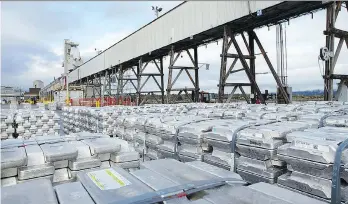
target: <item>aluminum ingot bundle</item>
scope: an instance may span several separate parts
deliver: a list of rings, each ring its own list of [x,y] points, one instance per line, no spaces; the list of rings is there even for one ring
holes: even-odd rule
[[[278,184],[324,199],[331,199],[331,179],[335,155],[338,144],[348,138],[347,135],[347,130],[343,127],[341,133],[339,133],[340,128],[331,128],[329,130],[325,127],[318,130],[310,129],[304,132],[295,132],[288,134],[287,139],[288,143],[278,148],[279,158],[285,161],[288,165],[288,169],[289,173],[280,177],[279,176]],[[342,201],[347,201],[348,197],[348,177],[346,173],[341,173],[343,183],[342,181],[341,189]],[[344,150],[342,157],[342,171],[345,172],[344,168],[348,161],[348,151]]]
[[[251,125],[256,123],[255,121],[229,120],[224,120],[222,124],[218,124],[212,128],[212,131],[210,132],[203,133],[204,142],[211,146],[213,150],[211,154],[205,154],[203,161],[210,164],[215,165],[219,167],[224,168],[229,170],[234,168],[234,155],[232,149],[231,142],[234,134],[236,134],[241,130]]]
[[[135,168],[139,168],[140,158],[140,157],[139,153],[135,151],[134,147],[130,145],[127,141],[116,138],[113,138],[114,141],[121,146],[121,147],[120,151],[113,153],[110,156],[110,163],[111,167],[115,167],[113,166],[120,167],[126,169]]]
[[[23,147],[11,147],[9,148],[5,148],[1,149],[1,185],[4,186],[14,185],[17,183],[17,179],[18,169],[19,168],[26,165],[27,161],[27,157],[25,151]]]
[[[203,159],[203,153],[204,151],[208,151],[208,146],[207,144],[203,142],[203,133],[208,132],[212,130],[213,126],[223,123],[224,120],[212,120],[208,120],[200,121],[192,123],[187,124],[180,127],[179,126],[178,139],[179,143],[180,141],[179,156],[180,160],[185,162],[190,161],[196,161],[194,160],[202,161]]]
[[[78,173],[77,177],[94,201],[97,204],[116,202],[122,203],[123,201],[138,195],[141,195],[148,192],[154,191],[149,187],[121,168],[117,167],[112,168],[101,169],[95,170],[90,170]]]
[[[32,204],[37,203],[54,204],[58,204],[58,202],[54,191],[52,186],[51,181],[44,179],[37,180],[12,186],[3,187],[2,190],[1,203],[12,204]]]
[[[317,126],[318,122],[313,121],[307,122],[297,122],[283,122],[273,123],[257,126],[249,127],[238,132],[237,135],[236,151],[241,157],[237,158],[237,172],[247,181],[251,183],[262,182],[275,183],[279,176],[286,172],[285,162],[279,160],[277,153],[277,149],[284,144],[286,135],[292,131],[303,130],[309,127]]]

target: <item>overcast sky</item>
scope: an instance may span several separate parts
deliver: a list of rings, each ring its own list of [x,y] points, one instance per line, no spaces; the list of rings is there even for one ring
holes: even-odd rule
[[[58,2],[48,1],[30,2],[6,1],[1,3],[1,84],[30,88],[34,80],[40,79],[46,84],[52,81],[54,77],[60,76],[63,71],[63,47],[64,39],[69,39],[80,44],[79,49],[83,60],[87,60],[96,54],[94,49],[104,50],[116,42],[154,19],[154,14],[151,9],[151,5],[157,5],[163,8],[163,14],[181,2],[165,2],[161,1],[149,2],[142,1],[134,2],[72,2],[66,1]],[[308,15],[290,21],[290,25],[287,25],[288,57],[288,83],[295,90],[303,90],[322,89],[323,85],[318,60],[319,49],[325,45],[325,37],[323,33],[325,26],[325,11],[321,11],[314,14],[314,20]],[[200,85],[202,90],[209,91],[216,91],[219,77],[221,42],[198,48],[199,63],[210,63],[210,70],[205,70],[204,66],[200,71]],[[256,31],[273,64],[276,68],[276,42],[275,27],[271,27],[269,31],[267,27]],[[257,80],[262,91],[266,89],[274,90],[275,83],[271,74],[257,75]],[[337,63],[335,72],[343,74],[348,67],[348,48],[344,46]],[[337,27],[348,31],[348,23],[343,19],[348,19],[348,12],[344,9],[338,18]],[[265,72],[269,71],[262,57],[257,55],[256,64],[257,72]],[[183,72],[183,77],[180,78],[174,88],[191,87],[190,82]],[[244,73],[240,73],[229,78],[227,82],[248,82]],[[178,63],[189,65],[189,60],[184,54]],[[155,83],[149,83],[145,89],[149,90],[155,87]],[[168,69],[165,69],[165,85],[166,87]],[[168,56],[165,61],[165,67],[168,67]],[[240,68],[241,64],[237,63],[236,68]]]

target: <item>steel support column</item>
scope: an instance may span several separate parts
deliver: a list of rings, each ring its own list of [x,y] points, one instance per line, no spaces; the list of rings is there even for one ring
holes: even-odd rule
[[[254,92],[256,92],[257,96],[261,101],[263,103],[265,103],[260,90],[255,80],[255,63],[250,61],[250,65],[253,65],[252,70],[249,66],[246,59],[250,60],[255,59],[254,53],[251,52],[250,45],[253,49],[253,41],[254,37],[251,36],[252,42],[247,43],[244,34],[242,36],[245,44],[249,52],[249,55],[243,55],[243,54],[235,38],[235,34],[231,32],[231,29],[227,26],[225,26],[224,31],[222,51],[221,58],[221,62],[219,86],[219,101],[220,103],[224,102],[224,90],[225,86],[233,85],[234,87],[231,95],[233,95],[238,86],[244,96],[245,94],[244,90],[241,86],[251,86]],[[250,82],[246,84],[244,83],[227,83],[227,80],[230,74],[238,72],[244,70]],[[237,70],[233,70],[234,67],[238,59],[239,59],[243,67],[242,69]],[[238,54],[233,54],[227,53],[232,44],[236,50]],[[227,58],[235,58],[231,65],[227,71]],[[227,101],[230,101],[232,97],[229,97]]]
[[[330,4],[327,9],[326,24],[326,29],[323,34],[326,35],[326,46],[331,54],[333,53],[325,63],[324,77],[324,100],[328,101],[335,100],[339,97],[334,97],[333,92],[333,79],[339,79],[341,80],[340,84],[344,84],[347,79],[348,75],[341,75],[338,77],[334,74],[334,70],[344,41],[348,49],[348,32],[346,31],[335,28],[335,23],[337,19],[339,13],[341,9],[342,4],[345,3],[347,8],[348,4],[347,2],[338,1]],[[338,38],[339,40],[336,50],[334,44],[335,38]]]
[[[249,54],[252,58],[250,60],[250,70],[251,74],[255,80],[256,81],[255,63],[255,52],[254,41],[254,37],[251,32],[248,32],[249,40],[249,46],[247,46],[248,48]],[[251,103],[254,104],[256,103],[256,94],[255,87],[253,86],[251,86],[251,93],[254,97],[251,98]],[[243,41],[246,43],[246,40]],[[245,39],[245,37],[242,38]]]
[[[158,59],[153,59],[144,63],[140,58],[139,63],[137,69],[137,77],[138,83],[137,87],[138,99],[137,105],[142,105],[148,102],[149,96],[157,103],[164,103],[164,95],[163,74],[163,61],[162,57]],[[156,84],[158,88],[157,90],[149,90],[145,91],[143,90],[145,86],[151,78]],[[154,64],[156,68],[156,72],[148,73],[144,72],[147,67],[148,67],[149,63],[153,63]],[[156,93],[160,93],[161,101],[157,100],[158,95],[154,94]],[[146,77],[146,78],[143,83],[142,81],[142,77]],[[158,78],[159,76],[160,78],[159,80]],[[159,82],[160,79],[160,83]]]
[[[289,103],[289,99],[287,94],[280,81],[278,76],[273,67],[259,39],[254,31],[248,31],[249,39],[249,44],[246,39],[246,38],[242,32],[241,35],[248,51],[249,55],[244,55],[241,50],[235,38],[236,34],[231,32],[231,29],[227,26],[225,26],[224,31],[222,51],[221,58],[221,62],[219,86],[219,102],[223,102],[224,96],[224,86],[235,86],[239,87],[243,95],[245,95],[244,89],[241,89],[242,86],[251,86],[251,92],[254,96],[251,102],[255,103],[258,97],[262,103],[266,103],[256,81],[255,76],[256,75],[255,70],[255,48],[254,41],[257,44],[276,82],[285,101],[285,103]],[[241,71],[245,71],[250,83],[227,83],[227,80],[230,74],[235,73]],[[243,67],[242,69],[232,70],[239,59]],[[227,53],[232,43],[238,54]],[[234,58],[234,60],[227,71],[227,58]],[[228,97],[230,98],[226,101],[230,101],[232,97]],[[249,65],[246,60],[250,60]],[[236,89],[234,87],[232,95]],[[248,101],[246,97],[244,98]]]
[[[117,96],[120,97],[123,93],[123,77],[124,71],[122,65],[120,65],[118,69],[118,73],[117,71],[118,77],[118,81],[117,92]]]
[[[179,91],[179,93],[184,92],[187,97],[188,97],[190,101],[198,102],[199,100],[199,78],[198,71],[199,73],[198,60],[198,56],[197,47],[193,48],[194,53],[194,57],[193,58],[191,52],[187,49],[178,51],[176,57],[175,55],[175,51],[173,45],[172,48],[169,54],[170,58],[170,63],[168,68],[169,70],[168,78],[167,91],[167,103],[171,103],[176,101],[177,97],[173,98],[171,96],[171,92],[174,91]],[[193,88],[173,88],[173,87],[184,70],[192,83]],[[186,66],[174,66],[179,57],[182,53],[184,51],[185,51],[193,64],[190,67]],[[173,75],[173,70],[176,70],[175,69],[179,70],[178,74],[176,75],[174,79],[172,79]],[[194,95],[193,100],[189,93],[187,92],[189,91],[193,91]],[[195,78],[193,78],[189,70],[194,70]]]
[[[330,59],[325,62],[324,79],[324,100],[329,101],[333,100],[333,80],[329,78],[332,67],[332,65],[333,61]],[[335,27],[335,13],[336,3],[333,3],[327,8],[326,13],[326,30],[329,30]],[[331,33],[326,36],[326,46],[329,50],[329,52],[333,52],[334,50],[334,38],[335,38],[333,33]]]

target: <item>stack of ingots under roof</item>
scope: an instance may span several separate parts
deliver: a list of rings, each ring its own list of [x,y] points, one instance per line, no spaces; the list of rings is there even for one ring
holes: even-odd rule
[[[318,127],[318,122],[314,121],[295,121],[293,122],[287,121],[285,122],[279,122],[245,128],[237,133],[236,152],[238,153],[238,157],[236,157],[236,167],[237,171],[244,179],[250,183],[264,182],[275,183],[278,177],[286,172],[286,163],[278,159],[277,149],[284,144],[286,135],[291,132],[298,131],[313,127]]]
[[[177,137],[180,145],[178,152],[180,160],[184,162],[191,161],[196,161],[194,160],[202,161],[203,159],[203,155],[204,151],[209,151],[208,146],[207,144],[203,142],[203,138],[202,135],[203,133],[211,131],[211,130],[216,123],[223,122],[220,120],[203,120],[205,121],[200,121],[184,125],[180,127],[179,128]]]
[[[194,123],[200,121],[206,120],[207,119],[197,116],[179,116],[175,117],[170,117],[173,119],[165,121],[160,125],[156,135],[162,138],[163,142],[164,143],[157,146],[159,154],[160,153],[165,158],[173,158],[178,159],[178,152],[180,151],[180,147],[178,143],[177,136],[178,136],[179,128],[187,124]]]
[[[278,148],[279,159],[284,161],[287,163],[288,173],[278,178],[278,184],[285,187],[299,191],[312,196],[326,200],[331,200],[331,188],[332,184],[331,180],[333,172],[333,165],[337,148],[340,143],[348,138],[348,129],[337,127],[324,127],[317,129],[308,129],[302,132],[294,132],[287,135],[287,144],[286,144]],[[341,198],[344,202],[348,201],[348,151],[344,150],[342,155],[341,178]],[[338,121],[342,119],[342,117],[332,116],[324,123],[328,124],[336,117]]]
[[[232,151],[232,147],[231,144],[233,136],[243,129],[252,125],[256,124],[256,120],[222,120],[220,124],[215,124],[210,132],[206,132],[202,134],[204,142],[209,145],[212,149],[211,154],[205,154],[203,160],[205,162],[229,170],[233,170],[234,166],[234,155]]]
[[[221,125],[225,125],[230,124],[235,122],[237,118],[242,118],[244,115],[244,111],[229,111],[223,110],[225,111],[218,112],[213,115],[215,113],[209,113],[209,118],[195,122],[190,123],[179,127],[177,136],[180,146],[178,150],[180,161],[192,161],[196,160],[201,161],[203,160],[203,155],[207,152],[211,152],[211,148],[208,143],[204,142],[204,137],[205,133],[211,132],[214,127]]]
[[[76,174],[81,171],[94,168],[116,166],[120,166],[126,169],[139,167],[139,155],[130,147],[126,141],[100,134],[84,133],[83,132],[63,137],[59,136],[44,136],[33,138],[27,140],[17,139],[11,139],[3,141],[1,145],[1,154],[2,158],[1,163],[1,182],[2,186],[12,185],[41,178],[49,179],[54,183],[59,183],[69,181],[76,179]]]

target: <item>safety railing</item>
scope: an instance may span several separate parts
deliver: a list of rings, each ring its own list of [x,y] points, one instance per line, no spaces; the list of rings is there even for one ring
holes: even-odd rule
[[[118,105],[133,106],[137,104],[133,101],[132,101],[131,97],[125,97],[119,96],[121,97],[114,97],[94,98],[84,98],[74,99],[70,99],[70,102],[71,106],[80,106],[97,107],[110,106],[114,105]]]

